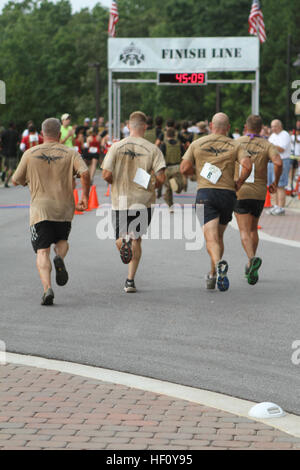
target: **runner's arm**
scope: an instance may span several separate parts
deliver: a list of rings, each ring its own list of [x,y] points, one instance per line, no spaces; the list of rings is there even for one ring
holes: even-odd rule
[[[102,177],[107,183],[112,184],[113,180],[113,176],[111,171],[104,169],[102,171]]]
[[[238,191],[241,187],[245,181],[249,176],[251,173],[252,169],[252,165],[251,160],[249,157],[244,157],[246,158],[242,158],[240,162],[239,162],[241,166],[241,173],[239,178],[235,183],[236,191]]]
[[[180,165],[180,171],[183,175],[188,176],[194,175],[195,173],[195,169],[193,164],[191,161],[183,159]]]
[[[76,210],[81,211],[85,211],[88,207],[89,196],[90,186],[90,175],[89,171],[85,171],[85,172],[81,174],[80,178],[82,187],[82,194],[80,202],[76,205]]]
[[[155,176],[156,180],[155,184],[155,188],[159,188],[160,187],[164,184],[165,180],[165,168],[162,168]]]
[[[27,157],[26,152],[25,152],[22,157],[17,168],[14,173],[12,177],[12,182],[14,186],[23,185],[21,186],[26,186],[27,184]]]

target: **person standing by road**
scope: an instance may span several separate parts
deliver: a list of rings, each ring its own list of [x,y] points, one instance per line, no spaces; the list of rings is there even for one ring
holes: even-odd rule
[[[61,128],[61,132],[60,143],[70,148],[74,148],[75,146],[75,133],[76,129],[71,126],[71,118],[70,114],[66,113],[61,116],[61,124],[62,122]]]
[[[18,149],[20,142],[20,138],[15,125],[13,122],[11,122],[8,129],[4,130],[1,135],[1,139],[2,153],[5,157],[4,162],[4,170],[3,175],[4,185],[7,189],[9,187],[9,183],[13,173],[17,166],[18,162]]]
[[[206,278],[206,289],[215,289],[216,283],[219,291],[227,291],[229,287],[228,270],[228,263],[223,259],[224,247],[223,236],[229,222],[231,221],[236,199],[236,193],[250,174],[252,167],[249,154],[238,144],[227,136],[230,129],[229,117],[223,113],[217,113],[212,120],[211,126],[212,134],[198,139],[191,144],[183,157],[180,168],[182,173],[187,176],[196,172],[198,184],[196,204],[204,204],[204,234],[207,250],[211,259],[211,269]],[[236,160],[240,163],[242,169],[240,177],[235,184],[234,177]]]
[[[290,168],[291,142],[291,137],[287,131],[283,130],[283,126],[281,120],[276,119],[271,122],[271,127],[272,133],[268,140],[277,148],[279,153],[282,160],[282,173],[278,184],[278,188],[275,197],[275,206],[267,212],[270,215],[277,216],[281,216],[285,215],[286,194],[285,189],[288,185],[288,181]],[[270,186],[274,180],[274,166],[271,161],[268,168],[268,186]]]
[[[282,161],[278,151],[274,145],[260,135],[263,123],[261,117],[256,115],[250,115],[245,123],[246,135],[237,139],[236,142],[240,143],[245,150],[251,155],[252,171],[250,176],[237,193],[237,201],[235,207],[235,213],[240,233],[242,245],[248,257],[248,263],[245,269],[245,275],[249,284],[252,285],[256,284],[259,278],[258,271],[262,263],[262,259],[256,256],[259,241],[258,232],[258,226],[259,218],[263,210],[267,191],[267,182],[268,162],[271,161],[274,166],[275,179],[269,186],[270,193],[275,193],[277,188],[282,170]],[[237,163],[236,173],[236,177],[239,178],[239,166]]]
[[[80,156],[76,151],[65,146],[60,143],[60,121],[54,118],[50,118],[43,121],[42,128],[44,144],[33,147],[25,152],[13,176],[13,184],[26,186],[28,183],[31,195],[30,214],[30,226],[32,246],[37,255],[36,260],[37,267],[44,290],[41,305],[53,305],[54,294],[51,283],[51,275],[52,267],[50,259],[51,244],[55,245],[54,250],[56,255],[53,261],[56,272],[56,281],[59,286],[64,286],[68,280],[68,273],[64,263],[64,259],[69,249],[68,240],[71,229],[71,224],[74,214],[75,206],[73,192],[74,176],[80,177],[82,186],[82,198],[75,209],[80,211],[87,210],[90,184],[90,178],[88,169]]]
[[[143,138],[147,127],[147,116],[138,110],[130,115],[129,124],[130,136],[112,145],[105,158],[102,165],[102,175],[105,181],[112,185],[111,189],[113,216],[116,234],[116,244],[124,264],[128,264],[128,275],[124,288],[125,292],[136,292],[135,277],[142,256],[141,237],[146,233],[152,217],[152,206],[155,202],[155,188],[163,184],[165,177],[164,173],[166,164],[162,153],[156,145],[149,142]]]
[[[296,194],[294,194],[294,181],[295,175],[299,177],[299,172],[300,146],[300,119],[298,119],[296,123],[296,128],[292,131],[291,140],[292,151],[290,167],[290,186],[291,194],[292,196],[296,196]]]

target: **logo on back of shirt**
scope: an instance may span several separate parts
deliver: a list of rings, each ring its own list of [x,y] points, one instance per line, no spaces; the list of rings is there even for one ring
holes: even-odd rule
[[[57,162],[55,161],[60,160],[64,157],[51,157],[44,154],[43,154],[39,156],[35,156],[35,158],[42,160],[48,163],[48,165],[50,165],[52,161],[53,162]]]
[[[145,156],[142,154],[140,154],[133,151],[129,149],[125,151],[124,154],[125,155],[126,155],[130,156],[132,160],[137,157],[141,156]]]
[[[199,145],[200,149],[202,150],[215,155],[217,157],[222,154],[225,153],[229,152],[231,150],[227,147],[233,148],[235,146],[229,142],[229,138],[228,140],[223,140],[216,138],[218,139],[210,139],[209,142],[204,142]],[[224,145],[220,148],[215,148],[213,144],[215,143],[219,144],[218,145],[222,144]]]
[[[250,155],[251,156],[257,155],[260,153],[252,150],[247,149],[247,151]]]
[[[219,149],[215,148],[212,146],[208,147],[210,148],[203,148],[203,150],[209,152],[207,153],[212,153],[216,155],[214,156],[219,156],[217,155],[228,152],[228,150],[226,149]]]
[[[126,64],[130,65],[128,66],[133,66],[138,65],[145,60],[145,57],[141,50],[136,47],[133,42],[128,46],[128,47],[123,50],[123,52],[120,56],[119,60]]]

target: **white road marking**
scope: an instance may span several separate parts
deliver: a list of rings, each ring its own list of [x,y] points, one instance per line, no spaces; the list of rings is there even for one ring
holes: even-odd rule
[[[6,359],[7,363],[26,366],[33,367],[65,373],[120,385],[145,391],[169,396],[174,398],[192,402],[236,415],[241,417],[245,417],[251,420],[248,414],[249,410],[257,403],[213,392],[203,390],[154,379],[121,372],[63,361],[52,360],[39,357],[22,355],[11,353],[6,353]],[[296,437],[300,437],[300,416],[290,414],[286,414],[284,417],[259,420],[254,420],[260,422]]]

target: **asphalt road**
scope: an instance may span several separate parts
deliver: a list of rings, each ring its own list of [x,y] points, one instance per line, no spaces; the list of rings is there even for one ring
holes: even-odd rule
[[[55,307],[40,307],[42,291],[35,265],[35,257],[31,247],[28,224],[28,208],[3,208],[4,205],[29,204],[29,194],[26,188],[0,189],[0,232],[1,236],[0,303],[0,340],[5,342],[7,351],[81,363],[145,376],[205,389],[259,402],[272,400],[289,412],[300,414],[299,385],[300,366],[292,363],[292,343],[300,338],[299,293],[300,266],[299,261],[299,249],[262,241],[259,252],[263,259],[260,282],[251,288],[242,276],[246,259],[241,247],[238,233],[230,226],[225,236],[226,249],[225,258],[230,264],[230,289],[227,293],[205,291],[204,277],[209,268],[209,259],[205,249],[198,251],[185,251],[186,240],[144,240],[143,245],[143,258],[136,280],[139,291],[136,295],[125,294],[123,290],[127,269],[121,262],[112,240],[99,240],[95,234],[99,218],[94,211],[75,218],[70,239],[71,248],[67,259],[70,281],[66,287],[60,288],[54,284]],[[108,203],[104,186],[97,177],[97,189],[100,202]],[[192,199],[184,198],[176,202],[192,203]],[[193,192],[195,187],[191,186],[188,192]]]

